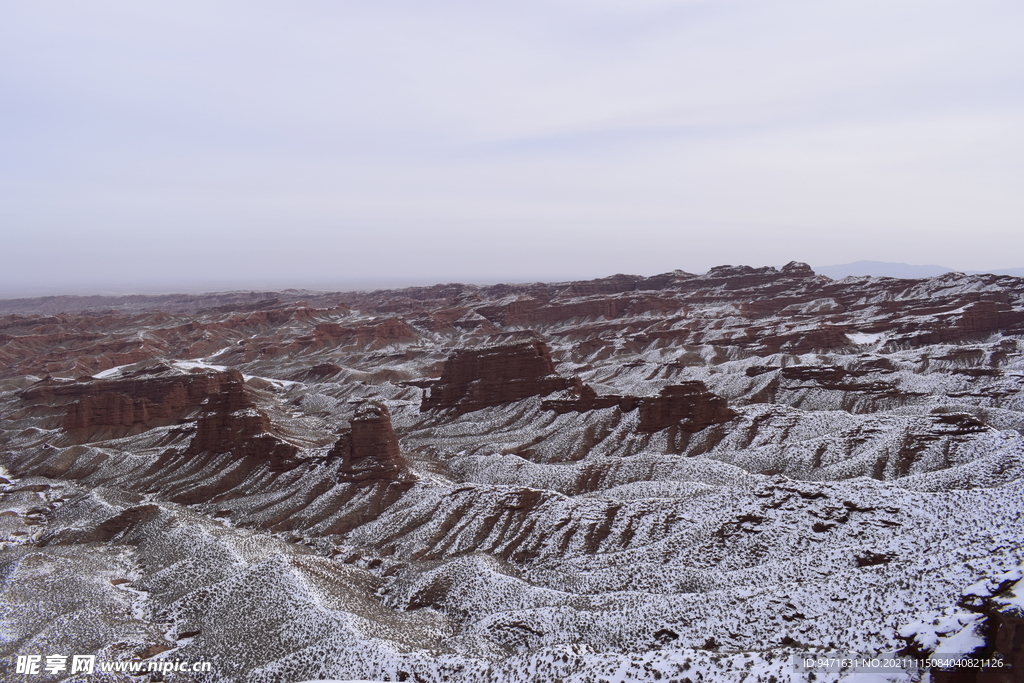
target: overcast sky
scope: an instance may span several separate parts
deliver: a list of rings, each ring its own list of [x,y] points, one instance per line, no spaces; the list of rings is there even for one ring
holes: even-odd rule
[[[1024,2],[690,0],[340,1],[0,2],[0,295],[299,287],[329,288],[367,284],[552,280],[681,269],[698,273],[718,264],[782,264],[794,259],[824,265],[867,259],[978,269],[1024,267]]]

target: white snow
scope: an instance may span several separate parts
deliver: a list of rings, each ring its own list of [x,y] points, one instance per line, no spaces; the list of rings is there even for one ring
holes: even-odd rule
[[[122,369],[134,364],[126,364],[124,365],[116,366],[100,372],[93,375],[94,378],[99,379],[104,379],[110,377],[115,376],[120,373]]]
[[[217,365],[207,363],[200,361],[184,361],[176,360],[171,363],[180,369],[186,370],[199,369],[209,369],[217,371],[225,371],[229,368],[227,366]]]
[[[885,333],[874,333],[852,332],[845,335],[851,342],[860,345],[868,345],[877,343],[885,338]]]
[[[935,651],[939,655],[968,655],[973,653],[985,646],[985,639],[978,633],[983,616],[978,614],[965,627],[952,636],[941,640]]]

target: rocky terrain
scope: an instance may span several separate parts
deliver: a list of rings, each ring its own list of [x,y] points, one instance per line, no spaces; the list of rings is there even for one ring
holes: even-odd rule
[[[794,261],[781,269],[721,266],[699,276],[678,271],[648,278],[624,275],[583,282],[478,287],[458,284],[365,293],[283,293],[8,301],[0,320],[0,678],[6,680],[295,682],[308,680],[453,681],[709,681],[1024,680],[1024,477],[1024,278],[950,273],[921,281],[866,277],[831,280]],[[1015,671],[911,671],[877,679],[851,670],[805,671],[794,665],[793,653],[980,655],[1017,663]],[[210,661],[211,673],[15,673],[17,655],[96,654],[98,661]]]

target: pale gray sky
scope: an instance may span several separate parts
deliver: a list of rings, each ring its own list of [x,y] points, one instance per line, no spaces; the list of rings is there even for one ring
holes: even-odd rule
[[[867,259],[982,269],[1024,266],[1024,8],[1021,2],[688,0],[401,1],[175,2],[0,0],[0,296],[70,292],[350,286],[354,284],[561,279],[682,269],[697,272],[719,264],[780,264],[794,259],[820,265]]]

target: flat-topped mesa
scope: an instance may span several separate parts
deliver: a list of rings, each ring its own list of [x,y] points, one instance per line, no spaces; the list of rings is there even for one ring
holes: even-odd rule
[[[341,458],[342,462],[339,471],[339,480],[349,482],[359,482],[376,483],[388,481],[404,481],[412,479],[400,450],[398,438],[393,428],[387,407],[379,401],[366,401],[358,406],[352,419],[350,430],[342,434],[328,455],[332,458]]]
[[[241,381],[241,375],[236,371],[205,370],[200,372],[186,372],[161,364],[144,368],[115,379],[101,379],[83,378],[76,382],[63,382],[47,379],[26,390],[22,395],[23,401],[67,406],[62,426],[66,431],[106,428],[106,437],[134,433],[174,423],[195,410],[209,398],[216,395],[228,384]]]
[[[440,379],[430,383],[422,401],[421,410],[452,408],[463,413],[535,396],[542,396],[566,389],[579,388],[578,378],[565,378],[556,374],[547,345],[538,339],[524,342],[480,348],[456,350],[447,360]]]
[[[640,400],[638,430],[651,433],[675,425],[682,431],[691,433],[699,431],[711,425],[727,422],[735,417],[736,413],[729,407],[725,399],[708,391],[706,385],[700,381],[689,381],[676,385],[665,386],[657,397],[647,397]]]

